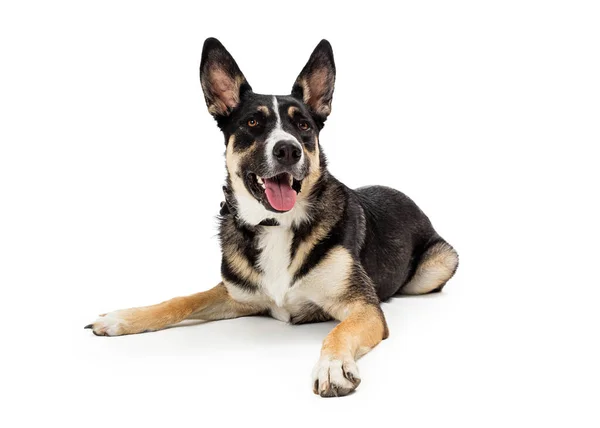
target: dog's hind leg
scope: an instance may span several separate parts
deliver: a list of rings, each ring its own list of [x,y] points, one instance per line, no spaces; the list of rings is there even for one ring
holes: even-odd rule
[[[412,277],[400,290],[400,294],[411,295],[417,295],[440,291],[446,283],[454,274],[458,266],[458,254],[449,244],[444,241],[438,241],[432,245],[424,252]]]
[[[119,310],[102,315],[93,323],[85,327],[92,329],[94,334],[101,336],[115,336],[159,330],[187,319],[219,320],[251,315],[263,312],[260,308],[233,300],[229,294],[224,284],[220,284],[210,290],[183,297],[179,297],[151,306]]]

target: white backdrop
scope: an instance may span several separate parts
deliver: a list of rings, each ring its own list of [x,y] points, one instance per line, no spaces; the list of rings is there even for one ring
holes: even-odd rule
[[[264,426],[359,425],[407,426],[598,426],[599,369],[598,188],[599,181],[597,147],[600,140],[600,12],[594,1],[414,2],[366,2],[213,2],[209,3],[149,2],[3,2],[0,8],[0,258],[2,341],[3,426],[231,426],[256,422]],[[460,268],[441,295],[394,299],[384,305],[391,337],[359,362],[363,382],[355,394],[339,400],[324,400],[311,393],[310,374],[323,338],[334,323],[293,327],[267,318],[237,319],[118,338],[97,338],[82,327],[104,311],[153,303],[213,287],[220,280],[216,219],[224,176],[223,139],[205,107],[197,74],[202,43],[207,36],[217,36],[232,53],[256,92],[286,94],[321,37],[333,44],[338,73],[332,113],[320,137],[334,175],[352,187],[378,183],[398,188],[413,198],[462,257]]]

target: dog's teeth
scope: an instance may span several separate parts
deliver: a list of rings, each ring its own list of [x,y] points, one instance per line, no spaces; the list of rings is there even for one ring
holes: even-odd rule
[[[262,188],[265,189],[265,186],[263,180],[259,177],[257,177],[257,181]]]
[[[293,176],[291,175],[289,175],[289,185],[292,186],[293,184]]]

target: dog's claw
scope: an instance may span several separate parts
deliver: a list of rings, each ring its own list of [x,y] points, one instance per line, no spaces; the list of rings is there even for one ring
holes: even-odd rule
[[[85,326],[84,329],[91,329],[93,328],[93,324],[89,324]]]
[[[313,386],[313,391],[322,397],[341,397],[351,394],[358,386],[361,380],[358,374],[358,369],[354,360],[347,358],[331,356],[325,356],[320,359],[315,367],[313,374],[314,383]]]

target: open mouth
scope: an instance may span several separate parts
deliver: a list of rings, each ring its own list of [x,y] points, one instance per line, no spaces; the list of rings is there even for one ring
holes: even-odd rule
[[[296,202],[296,198],[301,189],[301,181],[297,180],[289,173],[283,173],[270,177],[260,177],[253,173],[248,173],[246,182],[249,189],[255,198],[261,202],[267,209],[277,212],[286,212],[291,210],[294,206]]]

